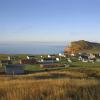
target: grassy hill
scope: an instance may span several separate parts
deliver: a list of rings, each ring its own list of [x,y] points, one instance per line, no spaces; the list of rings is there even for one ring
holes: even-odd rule
[[[19,75],[13,76],[7,75],[0,75],[0,100],[100,100],[100,70],[99,68],[95,68],[91,69],[91,68],[86,69],[74,68],[68,68],[70,69],[65,69],[63,70],[46,72],[36,73],[25,75]]]
[[[79,51],[84,52],[92,52],[96,53],[94,52],[99,53],[100,51],[100,43],[89,42],[84,40],[79,40],[81,41],[75,41],[71,42],[69,47],[70,49],[70,51],[74,51],[75,52]],[[64,51],[67,52],[67,48],[66,47]]]

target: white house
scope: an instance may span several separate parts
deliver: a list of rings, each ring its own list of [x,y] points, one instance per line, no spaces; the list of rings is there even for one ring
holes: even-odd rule
[[[72,62],[70,58],[67,58],[68,62],[71,63],[72,63]]]
[[[11,58],[12,57],[8,56],[8,60],[11,60]]]
[[[25,57],[28,59],[32,59],[36,56],[29,56]]]
[[[58,58],[56,58],[56,61],[59,62],[61,60]]]
[[[90,54],[88,58],[91,59],[97,58],[94,56],[96,55],[91,54]]]
[[[76,55],[73,53],[71,53],[71,56],[74,57]]]
[[[55,55],[48,55],[48,58],[55,58],[57,56]]]
[[[60,56],[58,57],[67,57],[63,54],[61,53],[57,54]]]

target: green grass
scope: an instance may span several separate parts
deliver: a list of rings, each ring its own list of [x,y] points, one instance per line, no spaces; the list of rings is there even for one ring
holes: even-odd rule
[[[41,70],[40,66],[39,68],[40,65],[39,64],[36,64],[32,65],[25,65],[24,70],[30,71],[34,71]]]
[[[40,68],[40,64],[35,64],[33,65],[26,65],[24,68],[24,70],[33,72],[37,72],[41,71],[39,72],[43,71],[47,71],[58,70],[65,69],[65,67],[59,67],[47,68],[49,67],[45,68]]]
[[[69,68],[65,70],[62,70],[46,72],[37,73],[25,75],[15,75],[15,77],[9,76],[0,76],[0,100],[100,100],[100,67],[98,71],[96,68],[91,70],[91,68],[87,68],[83,69],[84,68],[79,69]]]
[[[92,62],[85,62],[77,61],[79,62],[74,62],[69,65],[72,67],[100,67],[100,62],[90,63]]]

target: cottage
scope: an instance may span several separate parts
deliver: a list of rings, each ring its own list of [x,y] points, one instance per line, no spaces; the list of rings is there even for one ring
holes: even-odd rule
[[[91,54],[88,56],[89,62],[95,62],[96,60],[96,58],[94,54]]]
[[[8,64],[10,65],[6,65],[5,68],[5,72],[8,74],[23,74],[24,72],[24,65],[22,64]]]
[[[87,57],[90,59],[93,59],[97,57],[93,54],[91,54]]]
[[[48,58],[55,58],[57,56],[55,55],[51,54],[53,55],[48,55]]]
[[[28,56],[25,58],[30,59],[34,59],[35,56]]]
[[[59,58],[45,58],[40,60],[42,61],[40,62],[45,63],[50,63],[59,62]]]
[[[71,63],[72,63],[72,62],[70,58],[67,58],[68,62]]]
[[[63,54],[61,53],[57,54],[60,56],[58,57],[67,57]]]
[[[37,59],[21,59],[20,62],[20,64],[36,64],[37,63]]]
[[[69,54],[73,57],[76,55],[73,53]]]
[[[82,55],[80,57],[79,55],[79,60],[83,62],[88,62],[89,58],[88,60],[88,56]]]

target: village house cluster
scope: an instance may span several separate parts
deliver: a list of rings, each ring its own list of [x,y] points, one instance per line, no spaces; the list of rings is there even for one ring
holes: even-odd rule
[[[5,67],[5,72],[8,73],[13,73],[14,72],[19,73],[23,73],[24,71],[23,70],[24,66],[26,66],[32,64],[30,65],[34,64],[32,65],[36,64],[40,64],[40,68],[42,64],[42,66],[44,66],[48,67],[46,68],[50,67],[49,64],[52,64],[51,68],[55,62],[56,63],[57,63],[61,61],[62,60],[60,59],[65,57],[65,55],[60,53],[59,54],[55,54],[43,56],[40,55],[39,57],[30,55],[28,56],[27,54],[26,58],[21,58],[18,56],[8,56],[7,59],[3,60],[0,61],[1,66],[4,67]]]
[[[0,66],[4,66],[5,68],[5,72],[8,73],[14,73],[12,72],[20,73],[24,73],[23,69],[24,67],[25,66],[30,65],[34,65],[34,64],[39,66],[41,68],[53,68],[59,66],[64,66],[67,67],[65,66],[69,67],[71,63],[73,63],[74,62],[72,58],[75,58],[77,61],[78,63],[78,61],[86,63],[89,62],[93,63],[96,62],[100,62],[100,54],[98,53],[99,54],[85,53],[78,53],[64,54],[60,53],[58,54],[54,54],[48,55],[50,54],[43,56],[44,55],[39,55],[39,57],[31,55],[30,55],[25,56],[27,57],[21,58],[18,56],[8,56],[8,58],[4,60],[1,60],[0,62]],[[63,65],[62,64],[63,62]]]
[[[92,62],[92,63],[96,62],[100,62],[100,53],[75,53],[77,54],[73,53],[71,54],[70,55],[70,56],[78,58],[76,59],[83,62]]]

